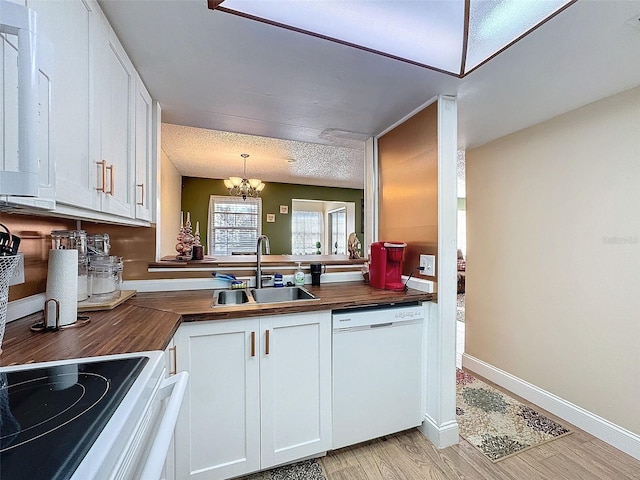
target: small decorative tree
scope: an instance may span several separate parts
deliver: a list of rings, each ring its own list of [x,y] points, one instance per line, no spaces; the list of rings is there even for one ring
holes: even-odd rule
[[[321,242],[317,241],[319,242],[316,242],[315,247],[316,245],[316,254],[321,254]]]

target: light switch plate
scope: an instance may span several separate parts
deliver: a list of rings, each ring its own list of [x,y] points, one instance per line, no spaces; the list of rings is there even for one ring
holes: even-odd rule
[[[435,276],[435,255],[424,255],[420,254],[420,266],[422,269],[420,272],[421,275],[430,276]]]

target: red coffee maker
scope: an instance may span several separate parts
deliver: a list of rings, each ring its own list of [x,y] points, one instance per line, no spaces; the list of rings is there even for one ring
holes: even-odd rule
[[[404,285],[401,280],[402,268],[402,259],[406,243],[398,242],[375,242],[371,244],[371,252],[369,270],[370,285],[375,288],[393,290],[404,290]]]

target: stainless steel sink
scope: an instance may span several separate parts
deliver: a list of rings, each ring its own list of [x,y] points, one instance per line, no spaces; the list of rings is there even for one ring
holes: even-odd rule
[[[212,307],[221,306],[225,306],[276,303],[298,301],[305,300],[313,300],[318,299],[303,287],[270,287],[259,289],[238,289],[218,290],[214,291],[212,303]]]
[[[214,303],[220,305],[233,305],[249,303],[251,299],[244,288],[240,290],[222,290],[216,293],[214,300]]]
[[[271,288],[252,289],[250,293],[256,303],[267,303],[288,302],[302,300],[313,300],[317,298],[303,287],[269,287]]]

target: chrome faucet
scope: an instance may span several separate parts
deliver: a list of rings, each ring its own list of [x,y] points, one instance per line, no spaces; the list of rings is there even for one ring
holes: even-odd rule
[[[265,235],[260,235],[257,240],[256,253],[257,260],[256,271],[256,288],[262,288],[262,274],[261,265],[262,245],[264,242],[265,250],[265,254],[269,255],[270,253],[269,238]]]

